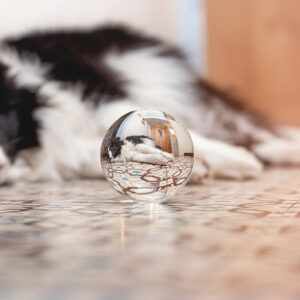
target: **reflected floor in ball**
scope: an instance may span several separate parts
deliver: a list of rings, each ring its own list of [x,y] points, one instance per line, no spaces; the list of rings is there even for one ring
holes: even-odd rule
[[[110,163],[106,161],[102,163],[105,174],[110,183],[119,193],[137,200],[154,201],[162,201],[169,198],[173,194],[182,186],[184,185],[188,178],[193,164],[193,159],[190,157],[179,157],[174,159],[174,162],[171,162],[166,165],[158,165],[135,162],[116,162]]]

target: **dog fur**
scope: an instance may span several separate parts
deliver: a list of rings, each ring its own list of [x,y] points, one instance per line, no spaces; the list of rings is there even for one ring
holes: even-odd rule
[[[0,45],[0,183],[11,182],[62,180],[85,177],[92,178],[100,176],[99,153],[102,139],[108,128],[116,119],[130,111],[142,108],[151,108],[166,111],[178,119],[190,129],[195,147],[195,163],[191,181],[200,182],[209,167],[210,176],[242,179],[259,175],[264,163],[299,165],[300,133],[295,129],[266,124],[260,118],[216,91],[209,85],[201,81],[189,66],[181,51],[158,40],[122,26],[107,25],[93,30],[35,33],[23,37],[3,40]],[[142,154],[141,146],[150,148],[154,151],[158,151],[146,138],[140,143],[135,145],[129,140],[122,142]],[[172,157],[165,157],[165,162]]]

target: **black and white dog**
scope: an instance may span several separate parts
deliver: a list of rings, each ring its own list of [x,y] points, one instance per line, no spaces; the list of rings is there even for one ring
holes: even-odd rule
[[[101,140],[110,124],[123,114],[143,107],[164,110],[180,120],[190,129],[194,141],[196,162],[192,177],[194,181],[201,179],[203,172],[203,159],[208,163],[212,176],[240,179],[259,175],[262,168],[261,161],[276,164],[300,164],[300,133],[295,129],[285,128],[267,125],[238,105],[230,104],[227,98],[220,95],[209,86],[201,82],[189,67],[180,51],[155,39],[120,26],[105,26],[94,30],[38,33],[15,39],[4,39],[0,45],[0,183],[10,182],[50,180],[61,180],[82,177],[95,177],[100,175],[99,160],[99,151]],[[142,142],[147,144],[147,138]]]
[[[115,137],[110,140],[110,144],[108,150],[108,158],[110,162],[117,162],[115,161],[124,162],[131,161],[149,163],[154,164],[165,165],[169,162],[172,162],[174,158],[172,154],[166,152],[159,148],[151,138],[147,136],[141,135],[135,136],[128,136],[123,139],[118,138],[120,137]]]

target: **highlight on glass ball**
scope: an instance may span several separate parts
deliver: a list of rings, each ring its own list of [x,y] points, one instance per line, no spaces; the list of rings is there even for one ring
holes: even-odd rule
[[[191,173],[194,161],[194,157],[193,144],[190,135],[183,125],[167,113],[156,110],[139,110],[127,113],[116,121],[110,128],[106,134],[103,141],[101,151],[101,162],[104,175],[115,190],[128,198],[139,201],[150,202],[159,202],[167,200],[186,184]]]

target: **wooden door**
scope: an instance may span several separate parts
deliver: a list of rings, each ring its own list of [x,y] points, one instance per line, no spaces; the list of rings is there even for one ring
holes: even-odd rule
[[[253,108],[280,122],[300,126],[300,86],[299,82],[300,74],[300,20],[299,16],[300,8],[300,0],[206,0],[207,9],[208,67],[208,79],[221,88],[231,91],[237,97],[241,99]]]
[[[152,125],[151,126],[151,136],[157,146],[158,146],[164,151],[170,153],[172,152],[170,138],[168,128],[164,126]]]

